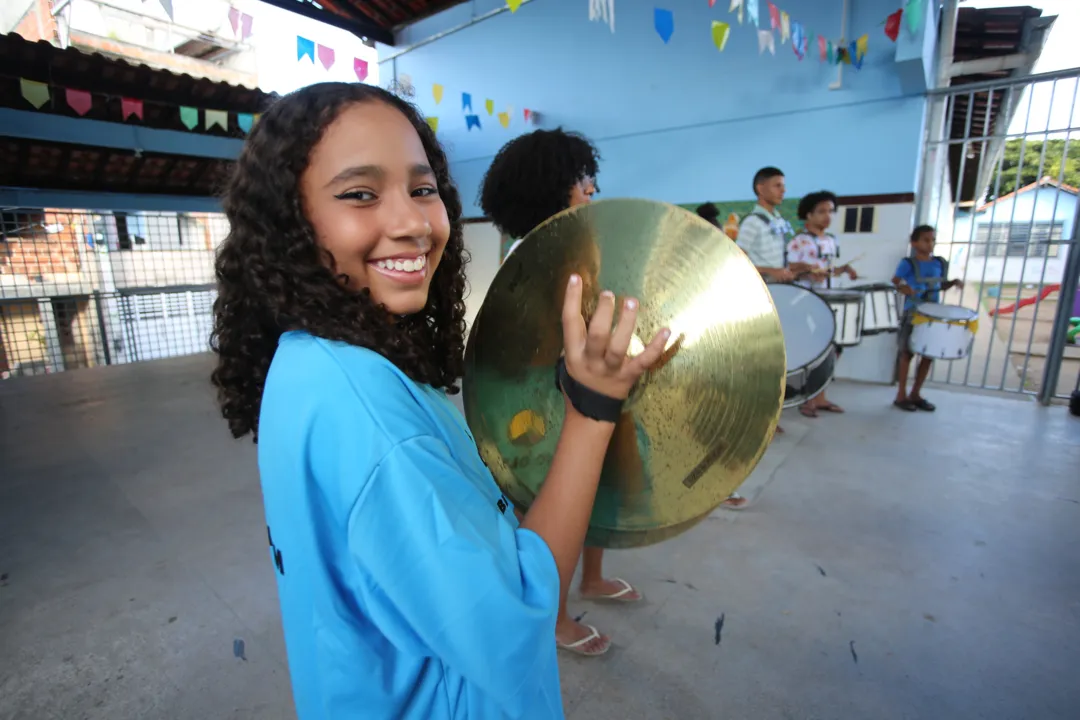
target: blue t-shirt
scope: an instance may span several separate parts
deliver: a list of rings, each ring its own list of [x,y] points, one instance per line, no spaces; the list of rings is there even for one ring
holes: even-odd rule
[[[944,277],[944,269],[941,261],[936,256],[924,261],[912,257],[901,260],[894,275],[901,279],[915,291],[915,295],[909,297],[905,296],[905,311],[912,309],[917,305],[924,302],[939,302],[940,290]],[[914,269],[916,263],[918,266],[919,278],[917,278]],[[940,278],[939,282],[927,282],[928,279]]]
[[[551,720],[563,718],[554,633],[559,600],[559,576],[550,549],[537,534],[519,527],[512,510],[480,457],[464,419],[441,391],[412,382],[381,354],[291,331],[281,338],[266,381],[259,422],[258,462],[295,702],[299,720],[340,720],[344,718],[426,720],[519,718]]]

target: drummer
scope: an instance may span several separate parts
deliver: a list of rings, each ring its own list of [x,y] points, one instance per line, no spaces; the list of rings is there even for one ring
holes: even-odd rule
[[[480,201],[482,209],[500,231],[516,239],[508,254],[513,252],[532,229],[550,217],[568,208],[588,203],[597,191],[599,153],[588,139],[578,134],[556,129],[535,131],[518,137],[506,144],[497,154],[482,183]],[[632,585],[619,578],[605,579],[602,574],[603,548],[584,547],[580,593],[583,599],[623,603],[639,601],[642,596]],[[604,654],[610,648],[611,638],[573,619],[567,611],[567,587],[560,595],[560,607],[555,634],[558,647],[580,655],[592,656]]]
[[[787,258],[790,263],[810,265],[812,269],[810,273],[797,280],[797,284],[816,290],[831,288],[833,278],[845,274],[852,280],[857,279],[857,273],[849,264],[835,266],[834,261],[840,255],[838,239],[828,231],[836,208],[836,195],[828,191],[817,191],[801,198],[798,208],[798,218],[804,222],[804,229],[787,244]],[[842,413],[844,409],[827,399],[825,390],[799,407],[801,414],[810,418],[817,418],[819,411],[837,413]],[[841,355],[843,348],[836,346],[837,358]]]
[[[893,404],[898,408],[910,412],[921,411],[934,412],[935,406],[922,397],[921,390],[931,368],[932,358],[920,357],[911,391],[905,392],[913,354],[908,345],[912,328],[912,315],[918,304],[926,302],[939,302],[940,290],[948,290],[954,287],[964,288],[962,280],[947,280],[947,263],[944,258],[933,255],[936,238],[935,229],[927,224],[915,228],[911,235],[912,256],[906,257],[900,262],[892,281],[900,293],[905,296],[905,307],[899,335],[899,345],[898,392]]]

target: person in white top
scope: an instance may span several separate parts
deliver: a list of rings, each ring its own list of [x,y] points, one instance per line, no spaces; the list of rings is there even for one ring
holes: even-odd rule
[[[539,130],[517,137],[501,148],[483,179],[480,196],[480,207],[500,231],[517,240],[506,255],[512,253],[531,230],[552,216],[568,208],[588,203],[597,191],[596,179],[600,157],[598,151],[586,137],[560,129]],[[584,547],[580,589],[583,599],[623,603],[639,601],[643,596],[626,581],[619,578],[605,579],[602,574],[603,548]],[[560,608],[555,631],[557,647],[581,655],[592,656],[604,654],[611,646],[611,638],[574,619],[567,611],[567,594],[564,590],[560,599]],[[590,272],[582,272],[582,283],[587,286],[590,282]]]
[[[787,244],[787,256],[789,263],[798,263],[811,269],[811,273],[797,281],[801,285],[815,289],[830,289],[832,278],[845,274],[852,280],[858,278],[855,270],[848,264],[838,265],[840,250],[837,238],[827,231],[831,224],[836,207],[836,196],[827,190],[808,194],[801,198],[798,209],[798,218],[804,222],[804,229]],[[805,417],[816,418],[819,411],[841,413],[844,409],[828,400],[824,391],[799,407]],[[837,346],[837,357],[843,350]]]

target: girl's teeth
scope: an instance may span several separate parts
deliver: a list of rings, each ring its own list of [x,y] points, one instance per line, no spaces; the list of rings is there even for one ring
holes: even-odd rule
[[[383,269],[389,269],[402,272],[414,272],[422,270],[426,265],[426,260],[425,256],[421,256],[413,260],[380,260],[376,262],[376,266]]]

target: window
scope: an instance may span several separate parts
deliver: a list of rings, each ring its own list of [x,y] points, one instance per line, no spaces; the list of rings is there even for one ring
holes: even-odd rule
[[[992,223],[977,225],[972,243],[971,254],[976,257],[1024,257],[1033,258],[1056,257],[1063,237],[1063,223],[1008,223],[996,224]]]
[[[876,231],[875,216],[875,206],[857,206],[844,208],[844,212],[843,233],[872,233]]]

